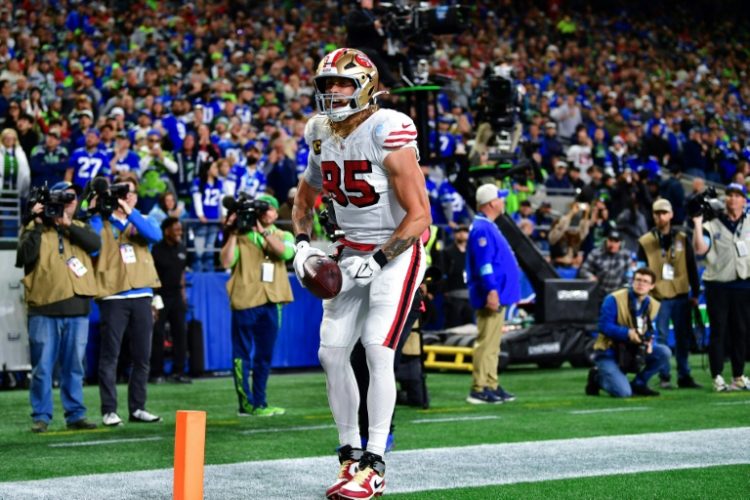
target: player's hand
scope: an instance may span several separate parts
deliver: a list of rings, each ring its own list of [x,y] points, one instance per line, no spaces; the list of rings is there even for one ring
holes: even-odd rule
[[[373,281],[382,268],[376,261],[373,256],[366,258],[354,256],[343,260],[340,265],[344,274],[345,274],[358,286],[365,286]]]
[[[321,256],[325,256],[325,253],[320,249],[310,246],[309,242],[305,241],[299,241],[295,247],[295,256],[293,262],[293,266],[298,280],[303,287],[305,286],[302,280],[305,275],[304,267],[304,263],[309,257],[317,255]]]

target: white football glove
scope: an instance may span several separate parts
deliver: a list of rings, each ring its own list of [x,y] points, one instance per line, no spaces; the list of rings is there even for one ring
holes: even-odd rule
[[[302,280],[305,275],[304,262],[310,257],[316,255],[325,256],[325,253],[321,250],[315,247],[310,246],[309,242],[305,241],[299,241],[295,247],[295,256],[293,262],[294,271],[301,286],[305,286]]]
[[[382,268],[381,262],[385,263],[385,257],[380,250],[379,252],[366,258],[355,256],[343,260],[340,265],[345,274],[358,286],[365,286],[373,281]]]

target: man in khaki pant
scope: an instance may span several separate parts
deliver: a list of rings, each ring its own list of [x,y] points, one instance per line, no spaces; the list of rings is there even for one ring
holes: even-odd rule
[[[520,276],[519,268],[510,246],[494,222],[504,211],[507,190],[499,190],[495,184],[484,184],[478,189],[476,194],[477,214],[471,226],[466,255],[466,273],[471,305],[477,311],[478,327],[478,335],[473,355],[473,383],[467,402],[474,404],[491,404],[514,400],[515,396],[503,390],[498,383],[497,372],[505,306],[511,305],[520,299]]]

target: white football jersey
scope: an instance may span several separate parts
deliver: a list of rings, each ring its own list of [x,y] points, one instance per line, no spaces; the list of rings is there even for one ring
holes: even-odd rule
[[[391,152],[404,148],[413,148],[419,161],[416,126],[411,118],[400,112],[389,109],[380,109],[363,122],[347,137],[343,139],[332,135],[325,115],[317,115],[308,121],[305,132],[305,139],[310,148],[305,179],[312,187],[323,190],[332,196],[337,224],[344,232],[346,239],[354,242],[379,245],[386,242],[403,219],[405,213],[391,188],[389,175],[382,163]],[[422,175],[421,170],[415,166],[414,175]]]

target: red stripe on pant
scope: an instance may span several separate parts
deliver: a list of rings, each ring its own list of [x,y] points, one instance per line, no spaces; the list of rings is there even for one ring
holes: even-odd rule
[[[407,273],[407,278],[404,283],[400,297],[399,303],[395,317],[383,345],[393,349],[398,345],[399,338],[404,326],[406,319],[411,308],[411,304],[414,294],[415,288],[418,284],[416,282],[421,259],[420,244],[415,244],[412,248],[412,255],[410,264]]]

